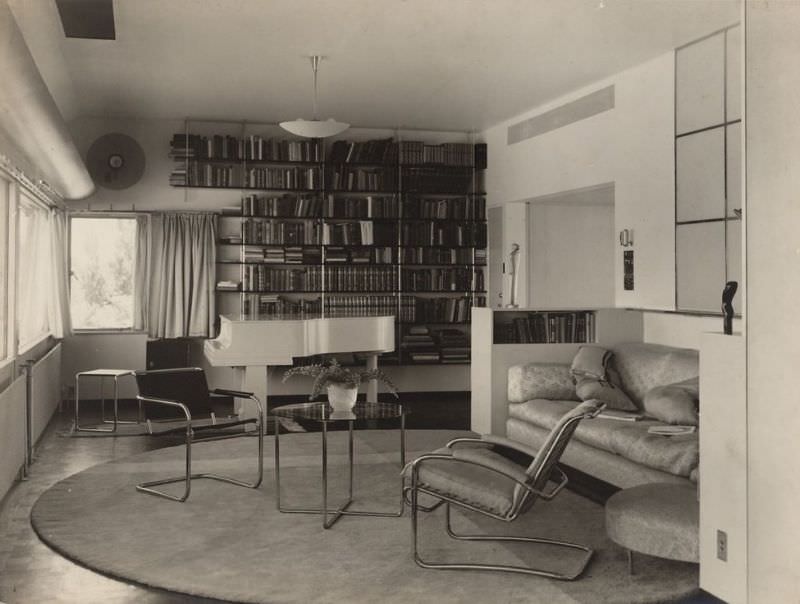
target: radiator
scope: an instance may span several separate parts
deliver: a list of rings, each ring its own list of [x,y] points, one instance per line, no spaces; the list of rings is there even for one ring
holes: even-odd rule
[[[9,385],[0,395],[0,501],[4,497],[20,472],[25,462],[26,454],[26,432],[24,428],[26,424],[26,394],[27,386],[25,376],[20,376]]]
[[[37,361],[28,363],[24,365],[27,382],[27,403],[28,409],[26,430],[27,440],[28,466],[32,460],[33,448],[41,436],[59,405],[61,400],[61,385],[60,381],[61,365],[61,345],[59,342]]]

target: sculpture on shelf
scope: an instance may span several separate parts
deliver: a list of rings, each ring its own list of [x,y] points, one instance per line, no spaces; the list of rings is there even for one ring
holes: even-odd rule
[[[728,335],[732,335],[732,324],[734,313],[732,302],[738,287],[738,283],[735,281],[729,281],[726,284],[722,294],[722,309],[724,321],[724,334]]]
[[[506,307],[509,308],[518,308],[517,299],[517,262],[520,246],[516,243],[512,243],[509,260],[511,281],[510,290],[510,300]]]

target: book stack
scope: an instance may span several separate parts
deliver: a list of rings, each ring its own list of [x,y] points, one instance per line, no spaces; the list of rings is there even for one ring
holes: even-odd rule
[[[236,291],[239,289],[239,285],[237,282],[224,280],[217,283],[217,290],[222,291]]]
[[[457,329],[444,329],[436,331],[436,336],[440,350],[442,363],[463,363],[470,361],[470,344],[469,339],[466,333]]]
[[[471,291],[473,283],[473,270],[466,268],[426,268],[422,269],[405,269],[402,274],[401,288],[407,291],[423,291],[427,292],[440,291]]]
[[[327,295],[325,299],[325,309],[326,315],[335,317],[358,316],[380,316],[395,315],[397,311],[397,302],[395,296],[377,295]]]
[[[332,292],[366,291],[373,292],[388,292],[397,291],[398,280],[397,273],[398,267],[394,266],[378,267],[368,267],[332,266],[327,269],[326,282],[327,289]]]
[[[373,232],[373,223],[370,221],[363,220],[356,222],[348,222],[326,223],[322,225],[323,244],[344,245],[371,245],[374,243]]]
[[[475,222],[454,223],[450,222],[439,222],[422,220],[406,221],[402,226],[401,241],[402,245],[421,246],[462,246],[485,247],[487,242],[487,228],[485,223]]]
[[[308,245],[321,244],[321,227],[315,220],[306,220],[286,221],[249,218],[243,222],[244,244],[273,244]]]
[[[294,166],[292,167],[248,167],[244,172],[243,186],[247,188],[266,189],[315,190],[321,185],[321,173],[319,167],[304,167]]]
[[[419,141],[402,141],[400,145],[400,164],[437,164],[441,165],[471,167],[475,165],[479,146],[468,143],[445,143],[438,145],[429,145]]]
[[[409,328],[407,332],[402,336],[401,343],[401,351],[407,353],[411,361],[415,363],[438,363],[440,360],[440,354],[436,349],[434,341],[427,326],[421,325],[417,325]]]
[[[472,250],[467,248],[436,248],[419,246],[417,247],[404,247],[401,251],[404,264],[473,264],[473,259]],[[485,262],[485,253],[483,257]]]
[[[343,197],[329,194],[325,200],[324,213],[325,217],[336,218],[399,218],[399,201],[394,195],[376,196],[371,195],[358,197]]]
[[[471,309],[472,305],[483,307],[486,302],[485,296],[468,296],[441,298],[425,298],[409,296],[408,298],[414,301],[414,313],[413,321],[433,323],[465,323],[469,321],[471,316]]]
[[[363,191],[367,192],[376,191],[391,191],[397,188],[397,174],[395,168],[378,168],[352,167],[345,164],[338,164],[333,167],[330,173],[329,189],[336,191]]]
[[[446,220],[468,220],[485,219],[485,198],[476,196],[450,197],[425,196],[427,197],[412,196],[407,198],[404,207],[404,217]]]

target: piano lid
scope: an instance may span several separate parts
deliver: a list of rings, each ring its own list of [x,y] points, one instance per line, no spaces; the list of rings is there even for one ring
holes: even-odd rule
[[[204,352],[211,366],[254,366],[291,365],[293,357],[350,352],[389,352],[395,349],[394,316],[343,317],[329,318],[293,318],[267,317],[259,319],[233,317],[222,315],[219,337],[205,341]]]

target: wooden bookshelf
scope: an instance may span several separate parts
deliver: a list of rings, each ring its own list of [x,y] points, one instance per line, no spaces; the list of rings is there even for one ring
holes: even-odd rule
[[[391,138],[367,141],[292,141],[251,136],[178,134],[172,137],[170,156],[177,162],[169,180],[174,187],[241,189],[241,212],[223,214],[220,219],[233,224],[219,240],[217,264],[219,305],[223,312],[256,315],[311,313],[331,316],[396,315],[397,330],[397,362],[404,364],[453,364],[470,362],[469,325],[473,306],[486,306],[484,275],[487,243],[486,203],[481,172],[486,166],[486,145],[465,143],[428,144],[420,141],[396,141]]]

